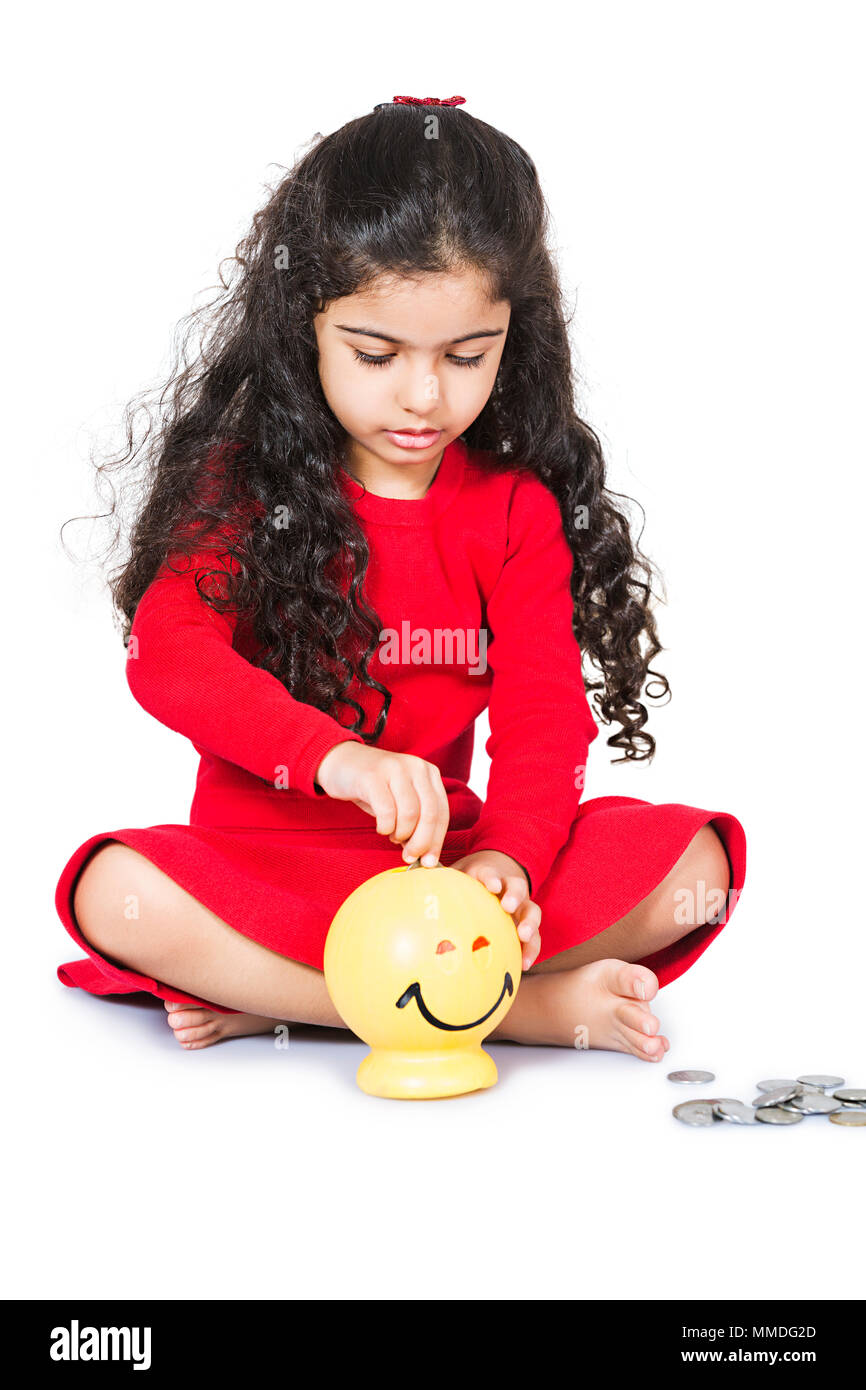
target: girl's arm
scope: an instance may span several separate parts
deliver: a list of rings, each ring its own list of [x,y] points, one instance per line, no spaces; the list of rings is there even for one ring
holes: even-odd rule
[[[325,794],[314,785],[314,774],[326,752],[342,741],[364,741],[321,710],[293,698],[275,676],[255,666],[231,647],[237,615],[218,613],[202,599],[195,585],[196,569],[228,571],[230,557],[211,551],[190,557],[171,557],[176,574],[164,566],[137,606],[131,630],[126,675],[133,696],[149,713],[211,754],[233,763],[279,788],[287,786],[312,796]]]
[[[570,589],[573,561],[556,498],[536,476],[523,473],[514,489],[509,516],[509,536],[503,568],[487,603],[487,624],[490,632],[487,656],[493,674],[489,704],[490,736],[485,747],[491,761],[486,799],[470,838],[466,853],[497,848],[518,862],[529,876],[531,891],[537,892],[567,839],[580,802],[589,745],[599,733],[583,687],[580,650],[572,629],[573,605]]]

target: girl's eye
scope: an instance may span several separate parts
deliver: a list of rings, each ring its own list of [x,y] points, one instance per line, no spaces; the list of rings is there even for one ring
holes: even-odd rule
[[[385,366],[392,360],[392,355],[370,355],[353,348],[355,359],[370,366]],[[480,367],[486,357],[486,352],[474,357],[463,357],[449,354],[449,359],[456,365],[466,367]]]

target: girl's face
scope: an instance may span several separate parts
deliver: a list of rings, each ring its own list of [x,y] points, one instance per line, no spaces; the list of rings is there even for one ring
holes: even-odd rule
[[[446,445],[462,433],[482,411],[492,391],[506,339],[511,310],[507,301],[490,304],[482,277],[472,270],[452,273],[426,275],[410,280],[396,275],[380,276],[372,288],[331,302],[314,320],[319,352],[318,371],[326,401],[348,435],[346,460],[352,471],[370,476],[400,470],[416,477],[428,477],[438,464]],[[411,450],[389,438],[389,432],[430,430],[439,432]]]

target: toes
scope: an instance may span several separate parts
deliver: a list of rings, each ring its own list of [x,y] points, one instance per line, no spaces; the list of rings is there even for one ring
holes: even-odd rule
[[[659,1033],[660,1024],[658,1018],[651,1014],[642,1012],[637,1003],[629,1003],[620,1007],[617,1012],[618,1022],[631,1033],[640,1035],[641,1048],[645,1042],[652,1039],[661,1044],[663,1055],[670,1049],[670,1041],[664,1036]]]
[[[174,1030],[196,1027],[208,1022],[212,1022],[215,1016],[212,1012],[202,1009],[177,1008],[169,1014],[168,1019],[169,1024]]]
[[[616,1008],[616,1019],[623,1025],[638,1033],[648,1036],[654,1036],[658,1034],[660,1026],[658,1018],[650,1012],[647,1005],[642,1005],[637,1001],[625,1001]]]
[[[667,1040],[659,1036],[648,1037],[634,1028],[624,1025],[622,1029],[622,1036],[629,1050],[636,1056],[646,1061],[657,1062],[663,1058],[667,1049],[664,1044]]]
[[[200,1041],[205,1038],[211,1036],[215,1030],[215,1024],[211,1021],[197,1026],[180,1027],[175,1030],[175,1036],[179,1042],[186,1044]]]
[[[649,968],[634,964],[623,963],[619,973],[619,993],[629,997],[645,1001],[652,999],[658,992],[658,978]]]
[[[598,964],[604,966],[603,982],[611,992],[632,1000],[643,1002],[653,999],[658,992],[659,986],[657,976],[648,968],[637,964],[613,959]]]

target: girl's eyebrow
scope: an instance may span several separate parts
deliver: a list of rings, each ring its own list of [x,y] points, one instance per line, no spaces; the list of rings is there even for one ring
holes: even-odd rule
[[[414,346],[371,327],[355,327],[336,323],[335,327],[348,332],[377,339],[401,346]],[[504,333],[504,329],[495,330],[478,330],[438,345],[439,349],[449,346],[481,338],[500,336]]]

